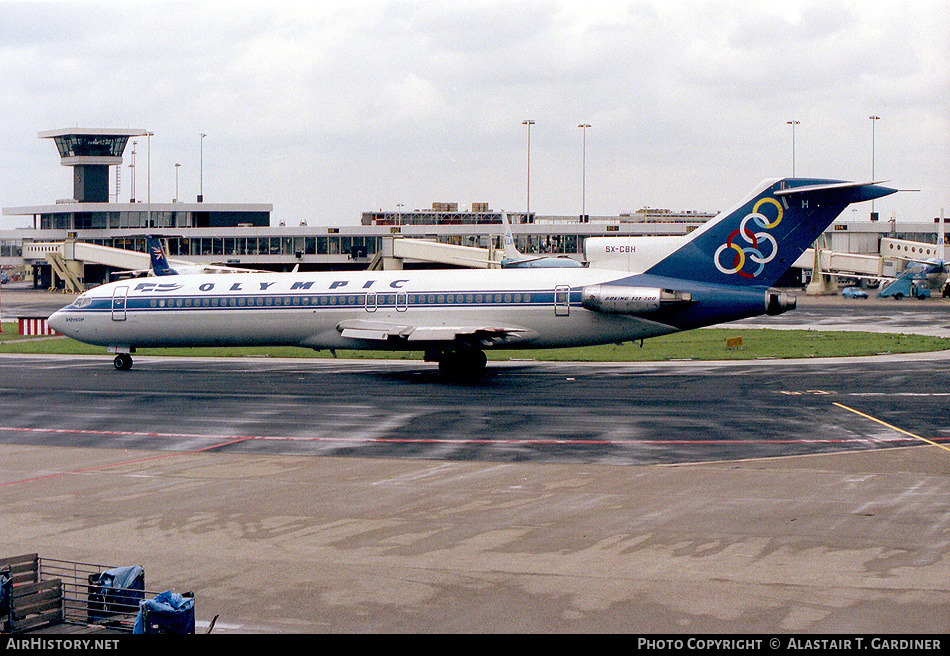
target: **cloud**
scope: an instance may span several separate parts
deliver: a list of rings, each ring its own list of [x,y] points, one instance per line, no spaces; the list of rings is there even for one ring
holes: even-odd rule
[[[68,194],[70,184],[49,144],[36,139],[36,132],[70,125],[147,128],[155,133],[151,143],[152,197],[173,197],[175,163],[181,163],[182,198],[197,193],[199,133],[204,133],[204,197],[213,202],[273,202],[275,221],[355,223],[366,208],[427,207],[436,199],[520,209],[526,198],[526,132],[522,120],[535,119],[531,134],[531,210],[551,214],[576,214],[580,206],[581,132],[576,125],[587,122],[587,208],[593,214],[612,214],[646,205],[686,209],[721,209],[763,178],[791,173],[789,119],[801,120],[796,133],[798,174],[862,179],[870,174],[870,114],[877,114],[877,170],[922,193],[882,198],[878,211],[930,218],[950,203],[947,102],[950,98],[949,4],[936,0],[889,2],[743,0],[447,2],[378,0],[358,3],[0,3],[0,66],[4,71],[3,120],[0,204],[5,207],[45,203]]]

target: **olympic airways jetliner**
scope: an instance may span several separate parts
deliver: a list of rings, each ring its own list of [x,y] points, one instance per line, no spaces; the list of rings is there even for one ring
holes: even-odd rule
[[[112,282],[85,292],[49,318],[49,325],[60,333],[80,341],[107,347],[118,370],[132,367],[131,353],[143,347],[291,345],[314,349],[421,350],[449,376],[476,378],[484,372],[487,348],[548,348],[632,341],[764,314],[777,314],[795,308],[795,297],[771,286],[850,203],[875,199],[897,191],[881,185],[820,179],[789,178],[766,180],[735,206],[693,231],[673,250],[659,251],[635,272],[594,267],[334,272],[256,273],[172,276]]]

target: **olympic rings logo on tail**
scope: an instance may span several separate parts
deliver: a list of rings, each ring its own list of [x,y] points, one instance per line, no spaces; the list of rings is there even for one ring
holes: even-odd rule
[[[721,272],[728,275],[737,274],[750,280],[761,274],[766,264],[776,257],[778,250],[778,244],[774,237],[767,232],[753,232],[748,226],[750,221],[763,230],[768,230],[777,226],[783,218],[783,207],[775,198],[765,197],[758,200],[753,207],[752,212],[744,217],[739,227],[729,235],[725,243],[718,248],[714,257],[715,266]],[[773,205],[777,211],[775,218],[770,220],[758,210],[766,203]]]

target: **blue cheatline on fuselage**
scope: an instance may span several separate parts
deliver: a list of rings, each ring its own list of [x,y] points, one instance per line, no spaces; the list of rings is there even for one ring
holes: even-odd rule
[[[687,237],[682,245],[642,273],[580,267],[461,270],[259,273],[170,276],[112,283],[90,290],[50,318],[49,323],[57,332],[117,351],[116,368],[132,366],[127,353],[141,346],[294,345],[317,349],[338,348],[401,350],[424,349],[441,363],[477,369],[484,366],[484,349],[578,346],[635,340],[793,308],[794,298],[770,287],[849,203],[883,196],[894,191],[877,185],[821,180],[790,179],[764,182],[733,210],[723,213]]]
[[[166,285],[142,281],[129,284],[131,292],[146,290],[140,295],[127,294],[123,305],[125,312],[146,314],[171,310],[180,311],[184,316],[204,312],[226,313],[237,310],[248,312],[273,312],[358,310],[367,313],[388,312],[497,309],[554,308],[558,292],[553,289],[456,290],[436,289],[419,293],[406,292],[352,293],[315,292],[290,288],[269,293],[249,294],[242,289],[220,294],[214,288],[214,283],[202,282],[203,291],[182,293],[180,284]],[[681,329],[704,325],[737,313],[746,316],[759,315],[766,287],[736,288],[636,274],[609,280],[605,284],[636,286],[650,288],[672,288],[693,294],[693,302],[689,307],[665,315],[668,324]],[[114,298],[102,297],[81,305],[84,312],[112,314],[114,307]],[[583,286],[562,290],[562,303],[569,308],[580,308]],[[716,302],[726,298],[726,303]]]

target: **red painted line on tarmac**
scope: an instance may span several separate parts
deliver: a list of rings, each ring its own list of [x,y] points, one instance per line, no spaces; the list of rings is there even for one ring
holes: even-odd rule
[[[868,442],[865,438],[849,439],[721,440],[709,439],[685,440],[612,440],[558,439],[469,439],[463,440],[423,438],[300,437],[274,436],[235,436],[133,431],[111,431],[95,430],[13,427],[0,427],[0,432],[20,432],[40,434],[114,436],[203,439],[221,440],[212,445],[183,452],[171,452],[145,458],[120,461],[4,483],[0,483],[0,487],[33,482],[74,474],[79,474],[177,456],[194,454],[226,447],[230,445],[252,440],[279,441],[397,444],[431,444],[480,445],[620,445],[648,444],[653,445],[732,445],[755,444],[839,444]],[[877,442],[899,442],[921,438],[908,433],[909,437],[896,436],[891,438],[873,440]]]
[[[0,487],[40,481],[68,475],[84,473],[156,460],[182,455],[189,455],[218,448],[253,438],[238,438],[225,442],[198,449],[182,452],[171,452],[149,457],[130,460],[126,460],[61,472],[14,481],[0,483]],[[9,430],[25,430],[39,432],[47,432],[41,429],[16,429],[0,428],[0,431]],[[68,432],[84,432],[89,433],[95,431],[64,431]]]

